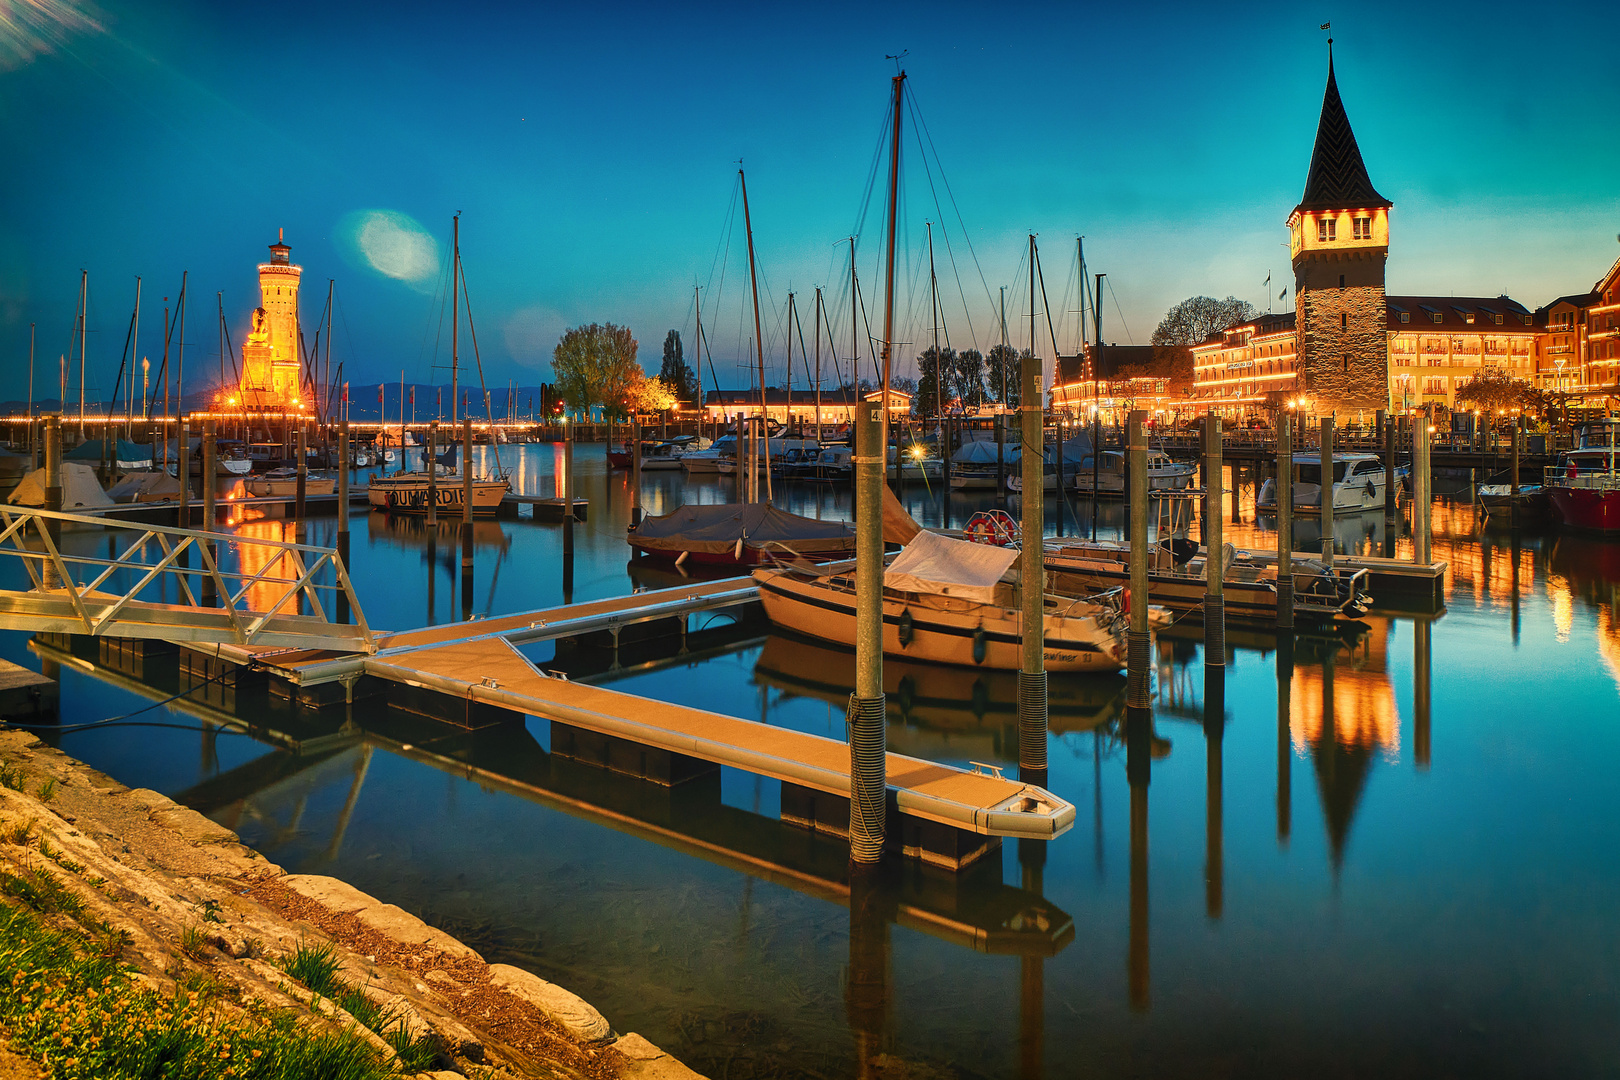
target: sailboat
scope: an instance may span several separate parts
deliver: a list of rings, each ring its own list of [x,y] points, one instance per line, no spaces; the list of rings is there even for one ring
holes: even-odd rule
[[[425,513],[433,506],[439,513],[464,514],[469,490],[472,514],[482,516],[493,515],[510,489],[510,482],[504,476],[475,478],[468,485],[453,464],[428,463],[421,469],[374,477],[368,485],[368,502],[374,507],[400,513]],[[459,374],[458,321],[460,303],[461,263],[459,252],[459,218],[458,214],[453,220],[452,308],[452,422],[457,401],[456,382]],[[403,418],[404,398],[401,394],[401,441],[403,445],[404,422]],[[384,450],[389,459],[393,451]]]

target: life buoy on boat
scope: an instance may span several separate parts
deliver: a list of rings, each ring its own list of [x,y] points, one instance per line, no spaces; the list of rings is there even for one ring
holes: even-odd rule
[[[1013,543],[1016,535],[1016,525],[1006,511],[995,510],[977,512],[968,521],[964,527],[964,535],[971,542],[1004,547]]]

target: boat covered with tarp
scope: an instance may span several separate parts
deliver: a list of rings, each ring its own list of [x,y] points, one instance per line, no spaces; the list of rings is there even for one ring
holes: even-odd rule
[[[138,444],[123,438],[98,439],[94,437],[63,453],[63,460],[98,464],[110,460],[114,468],[124,470],[150,468],[153,458],[151,446]]]
[[[882,596],[883,654],[918,661],[1009,671],[1021,667],[1023,625],[1016,548],[975,544],[920,530],[884,570]],[[788,566],[754,571],[766,616],[777,626],[853,648],[856,631],[856,577],[852,572],[827,573],[819,568]],[[1112,672],[1124,665],[1126,621],[1119,589],[1092,597],[1070,598],[1043,595],[1043,653],[1045,669],[1054,672]]]
[[[64,461],[61,466],[62,499],[60,509],[64,512],[102,508],[113,505],[113,501],[101,487],[94,468],[82,463]],[[46,503],[46,470],[36,469],[29,473],[20,481],[6,501],[15,505],[43,508]]]
[[[842,521],[824,521],[799,516],[762,503],[683,505],[669,514],[649,517],[628,529],[628,544],[639,554],[684,562],[754,565],[775,559],[803,559],[816,562],[852,557],[855,547],[854,526]]]

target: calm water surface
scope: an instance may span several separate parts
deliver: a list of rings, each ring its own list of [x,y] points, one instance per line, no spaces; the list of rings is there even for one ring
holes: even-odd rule
[[[1460,475],[1435,504],[1436,557],[1450,560],[1447,612],[1432,621],[1376,610],[1361,635],[1280,646],[1275,636],[1232,628],[1223,709],[1207,707],[1200,630],[1172,631],[1157,640],[1154,723],[1129,774],[1122,677],[1052,680],[1051,788],[1080,807],[1076,828],[1049,845],[1010,845],[958,878],[899,863],[851,903],[844,846],[778,824],[779,785],[732,771],[669,792],[550,757],[547,723],[471,735],[369,702],[354,707],[364,738],[332,740],[344,712],[304,713],[263,695],[208,706],[185,700],[140,716],[173,727],[112,726],[54,736],[61,747],[133,786],[155,787],[211,814],[289,870],[337,875],[457,933],[492,959],[521,963],[583,994],[622,1031],[637,1030],[710,1076],[1610,1076],[1620,1072],[1620,829],[1614,776],[1620,769],[1620,544],[1542,532],[1482,530]],[[454,526],[432,536],[420,521],[357,514],[350,561],[369,623],[392,629],[535,608],[676,583],[674,573],[627,561],[628,486],[593,446],[579,448],[580,491],[592,501],[570,581],[564,578],[559,527],[523,520],[478,523],[473,589],[462,591]],[[840,738],[852,656],[710,615],[681,657],[664,645],[605,652],[531,647],[534,658],[615,688]],[[1017,763],[1013,679],[888,664],[891,748],[943,761]],[[66,723],[122,715],[176,692],[160,665],[139,684],[9,633],[0,636],[6,658],[60,674]],[[651,473],[643,481],[648,510],[730,499],[730,482]],[[1410,554],[1404,531],[1372,513],[1340,521],[1341,550]],[[520,491],[550,495],[561,452],[549,446],[502,449]],[[1243,471],[1227,538],[1261,547],[1275,542]],[[942,501],[918,486],[905,499],[924,525],[957,524],[988,499]],[[786,487],[777,502],[802,514],[846,517],[848,491]],[[296,755],[218,727],[220,707],[315,748]],[[1091,532],[1090,507],[1067,504],[1062,530]],[[311,520],[309,542],[331,544],[336,519]],[[1098,535],[1119,535],[1121,508],[1104,505]],[[290,524],[250,520],[241,531],[280,538]],[[64,541],[76,551],[103,551],[106,538],[82,533]]]

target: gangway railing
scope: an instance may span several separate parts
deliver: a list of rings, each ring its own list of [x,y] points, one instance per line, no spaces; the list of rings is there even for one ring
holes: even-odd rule
[[[117,522],[89,516],[10,506],[0,508],[0,566],[20,559],[32,586],[30,590],[0,589],[0,629],[371,653],[376,650],[376,635],[367,625],[345,565],[335,549],[227,533]],[[57,538],[68,528],[93,530],[114,540],[106,557],[65,551]],[[353,622],[336,621],[325,614],[327,598],[338,611],[346,606]]]

